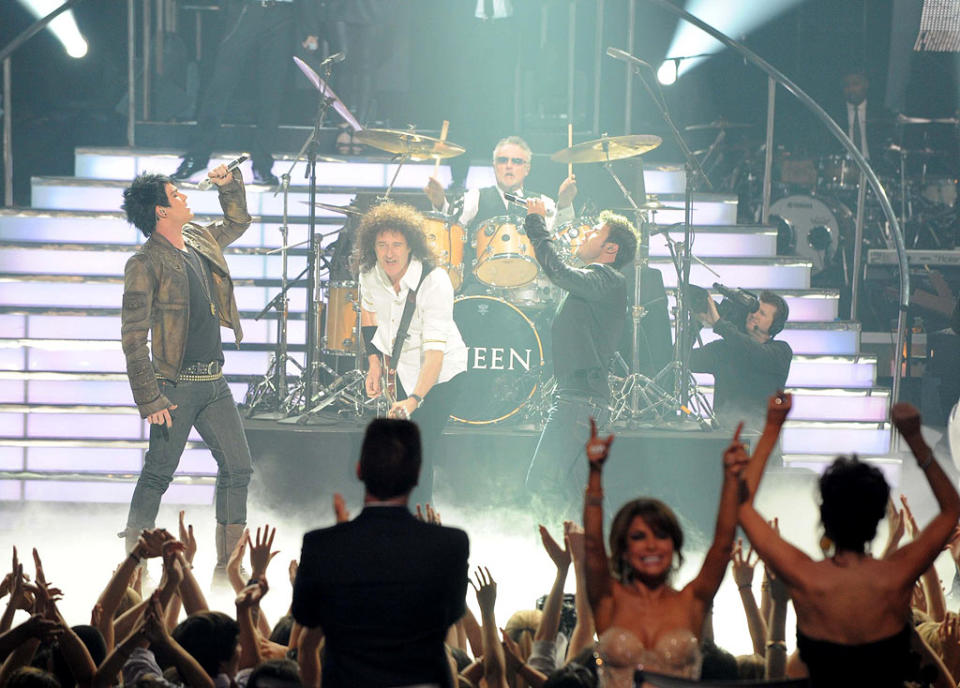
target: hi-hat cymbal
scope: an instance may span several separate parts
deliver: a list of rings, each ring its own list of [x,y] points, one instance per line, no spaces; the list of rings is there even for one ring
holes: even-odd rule
[[[627,158],[646,153],[656,148],[661,144],[662,140],[659,136],[653,135],[638,134],[613,137],[605,137],[580,143],[556,152],[550,156],[554,162],[563,163],[583,163],[604,162]]]
[[[442,159],[455,157],[465,152],[465,148],[450,142],[409,131],[385,129],[365,129],[354,133],[354,141],[394,154],[408,156],[414,160]]]
[[[685,131],[710,130],[730,129],[739,128],[747,128],[755,126],[749,123],[732,122],[722,118],[708,123],[704,123],[689,125],[685,127]]]
[[[899,124],[948,124],[955,125],[960,124],[960,120],[956,118],[924,118],[907,116],[899,113],[896,117],[896,122]]]

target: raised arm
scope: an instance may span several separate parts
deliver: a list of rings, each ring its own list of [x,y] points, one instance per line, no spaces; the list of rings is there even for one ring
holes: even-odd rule
[[[943,622],[946,615],[946,601],[939,576],[933,562],[922,575],[920,580],[926,602],[926,610],[934,621]],[[911,539],[916,539],[919,534],[919,528],[905,495],[901,494],[900,498],[902,503],[905,525]]]
[[[904,546],[891,555],[887,561],[898,565],[897,571],[904,586],[909,585],[931,565],[950,537],[960,518],[960,496],[951,481],[935,459],[932,451],[921,435],[921,419],[916,409],[908,403],[898,403],[893,407],[891,415],[893,422],[911,450],[928,482],[941,510],[919,533],[914,541]]]
[[[724,475],[713,542],[707,552],[698,575],[690,584],[693,595],[707,606],[711,603],[723,578],[730,559],[737,523],[738,487],[741,474],[750,460],[739,438],[743,425],[742,421],[736,429],[730,444],[724,453],[723,460]]]
[[[497,592],[497,584],[490,574],[488,569],[478,567],[474,579],[469,582],[474,588],[481,613],[484,678],[488,688],[507,688],[506,671],[506,662],[497,627],[494,611]]]
[[[544,604],[542,619],[534,637],[534,641],[554,641],[558,632],[564,587],[571,560],[571,555],[568,546],[561,548],[543,525],[539,525],[539,531],[544,548],[556,568],[556,574],[553,585]]]
[[[751,546],[746,556],[743,555],[742,540],[738,540],[732,555],[732,568],[733,580],[737,586],[746,617],[755,655],[763,657],[765,653],[765,645],[767,633],[766,624],[757,605],[752,586],[752,582],[757,561]]]
[[[603,538],[603,503],[602,470],[614,438],[612,434],[605,438],[598,437],[595,421],[590,418],[591,435],[586,445],[586,453],[589,463],[588,483],[584,503],[584,519],[586,566],[585,567],[587,596],[597,628],[605,630],[609,626],[612,609],[612,599],[613,585]]]
[[[224,214],[224,219],[208,227],[219,246],[224,247],[230,244],[242,235],[250,225],[252,220],[247,210],[245,191],[241,173],[239,169],[234,169],[229,177],[217,177],[212,175],[218,170],[211,170],[211,179],[218,187],[220,204]]]
[[[792,407],[792,395],[779,391],[768,399],[767,416],[765,426],[761,435],[756,444],[750,462],[741,474],[746,487],[746,501],[753,501],[768,459],[778,440],[783,425]]]
[[[575,600],[576,624],[572,632],[568,645],[566,659],[570,660],[583,649],[592,644],[595,633],[595,628],[592,610],[589,603],[586,588],[586,565],[585,538],[583,528],[571,522],[566,528],[566,537],[573,564],[575,579]]]

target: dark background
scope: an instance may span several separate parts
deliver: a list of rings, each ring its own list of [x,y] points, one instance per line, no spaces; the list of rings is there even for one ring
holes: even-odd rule
[[[380,4],[388,8],[378,47],[377,92],[373,121],[385,126],[438,130],[442,119],[451,119],[450,139],[467,146],[471,159],[487,160],[495,140],[511,132],[526,136],[537,154],[548,154],[566,144],[566,53],[570,0],[514,0],[515,16],[494,28],[472,18],[474,0],[399,0]],[[71,59],[49,31],[43,31],[13,55],[15,188],[18,205],[29,202],[29,176],[72,174],[74,146],[126,144],[126,3],[119,0],[85,0],[73,11],[90,47],[86,58]],[[894,0],[807,0],[744,37],[747,46],[781,70],[831,112],[842,103],[841,74],[851,66],[865,69],[871,80],[871,101],[885,101],[912,116],[950,116],[957,108],[956,55],[913,52],[909,63],[897,62],[909,77],[904,95],[886,93]],[[604,56],[599,75],[594,75],[594,54],[608,46],[626,46],[627,0],[605,1],[603,46],[594,46],[596,3],[576,1],[577,33],[574,123],[578,142],[600,134],[653,133],[665,137],[664,145],[644,159],[677,162],[680,157],[646,92],[635,81],[632,126],[624,126],[624,65]],[[755,148],[763,135],[767,77],[726,50],[663,90],[679,126],[724,118],[757,126],[731,132],[731,140]],[[187,5],[217,5],[216,1],[180,3],[178,31],[165,39],[166,74],[155,81],[153,121],[176,122],[192,119],[195,93],[205,85],[224,12],[203,12],[203,54],[196,60],[195,12]],[[642,0],[637,3],[635,54],[657,66],[664,56],[677,23],[671,15]],[[777,143],[791,150],[814,149],[825,132],[781,89],[778,96]],[[284,124],[310,124],[315,108],[313,96],[291,64],[286,97],[280,106]],[[17,0],[0,2],[0,45],[5,45],[34,20]],[[226,109],[237,122],[249,121],[254,88],[241,89]],[[533,185],[550,192],[564,172],[534,159]],[[593,84],[598,77],[601,84],[600,132],[593,131]],[[520,129],[514,130],[514,104],[510,86],[520,79]],[[706,148],[714,134],[709,132],[690,133],[690,148]],[[350,72],[341,64],[331,80],[335,90],[350,89],[337,80]],[[178,150],[184,126],[171,132],[168,147]]]

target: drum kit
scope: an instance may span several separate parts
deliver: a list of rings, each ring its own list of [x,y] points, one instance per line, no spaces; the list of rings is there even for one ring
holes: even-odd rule
[[[446,213],[423,212],[426,241],[437,261],[437,268],[447,271],[456,293],[453,316],[469,349],[466,390],[452,416],[455,421],[474,426],[508,422],[541,423],[550,405],[549,352],[541,333],[546,331],[561,294],[542,271],[523,227],[522,215],[502,215],[483,220],[471,232]],[[251,416],[291,423],[322,422],[321,410],[357,416],[385,412],[382,399],[366,399],[364,386],[366,358],[360,332],[360,299],[358,278],[322,280],[317,273],[314,294],[307,317],[313,319],[316,336],[312,370],[300,368],[298,379],[289,384],[277,380],[277,367],[286,359],[286,326],[278,334],[278,349],[267,376],[250,386],[245,406]],[[373,129],[356,132],[354,140],[399,157],[401,165],[407,160],[443,160],[464,153],[463,146],[412,131]],[[644,135],[605,137],[574,145],[554,153],[553,160],[569,164],[604,163],[643,154],[659,145],[660,137]],[[557,248],[566,260],[575,263],[578,249],[597,219],[582,217],[554,228]],[[363,213],[354,206],[336,206],[314,202],[317,206],[355,219]],[[315,271],[327,270],[327,249],[316,252]],[[305,381],[311,374],[318,385],[307,399]],[[379,201],[388,201],[395,177]],[[624,384],[620,378],[613,380],[615,390]]]
[[[854,223],[861,173],[846,155],[825,155],[816,160],[795,160],[785,156],[780,168],[779,197],[770,207],[770,222],[778,227],[778,253],[810,259],[813,264],[812,282],[817,286],[840,287],[850,284],[849,265],[853,257]],[[872,152],[882,184],[904,230],[907,249],[951,249],[960,241],[957,196],[958,180],[949,151],[924,143],[914,147],[889,142],[880,150]],[[864,241],[868,248],[892,248],[893,244],[877,198],[870,192],[864,204]],[[899,141],[905,141],[906,129],[923,130],[935,125],[948,125],[960,131],[960,121],[956,118],[922,118],[900,115],[895,118]]]

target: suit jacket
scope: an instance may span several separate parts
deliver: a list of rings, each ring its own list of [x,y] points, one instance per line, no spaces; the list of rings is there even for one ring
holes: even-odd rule
[[[352,521],[306,533],[294,588],[292,614],[301,625],[322,628],[326,638],[322,680],[324,688],[355,687],[376,688],[428,683],[450,686],[450,677],[443,644],[447,629],[464,614],[469,547],[467,535],[461,530],[420,522],[405,507],[367,507]]]

